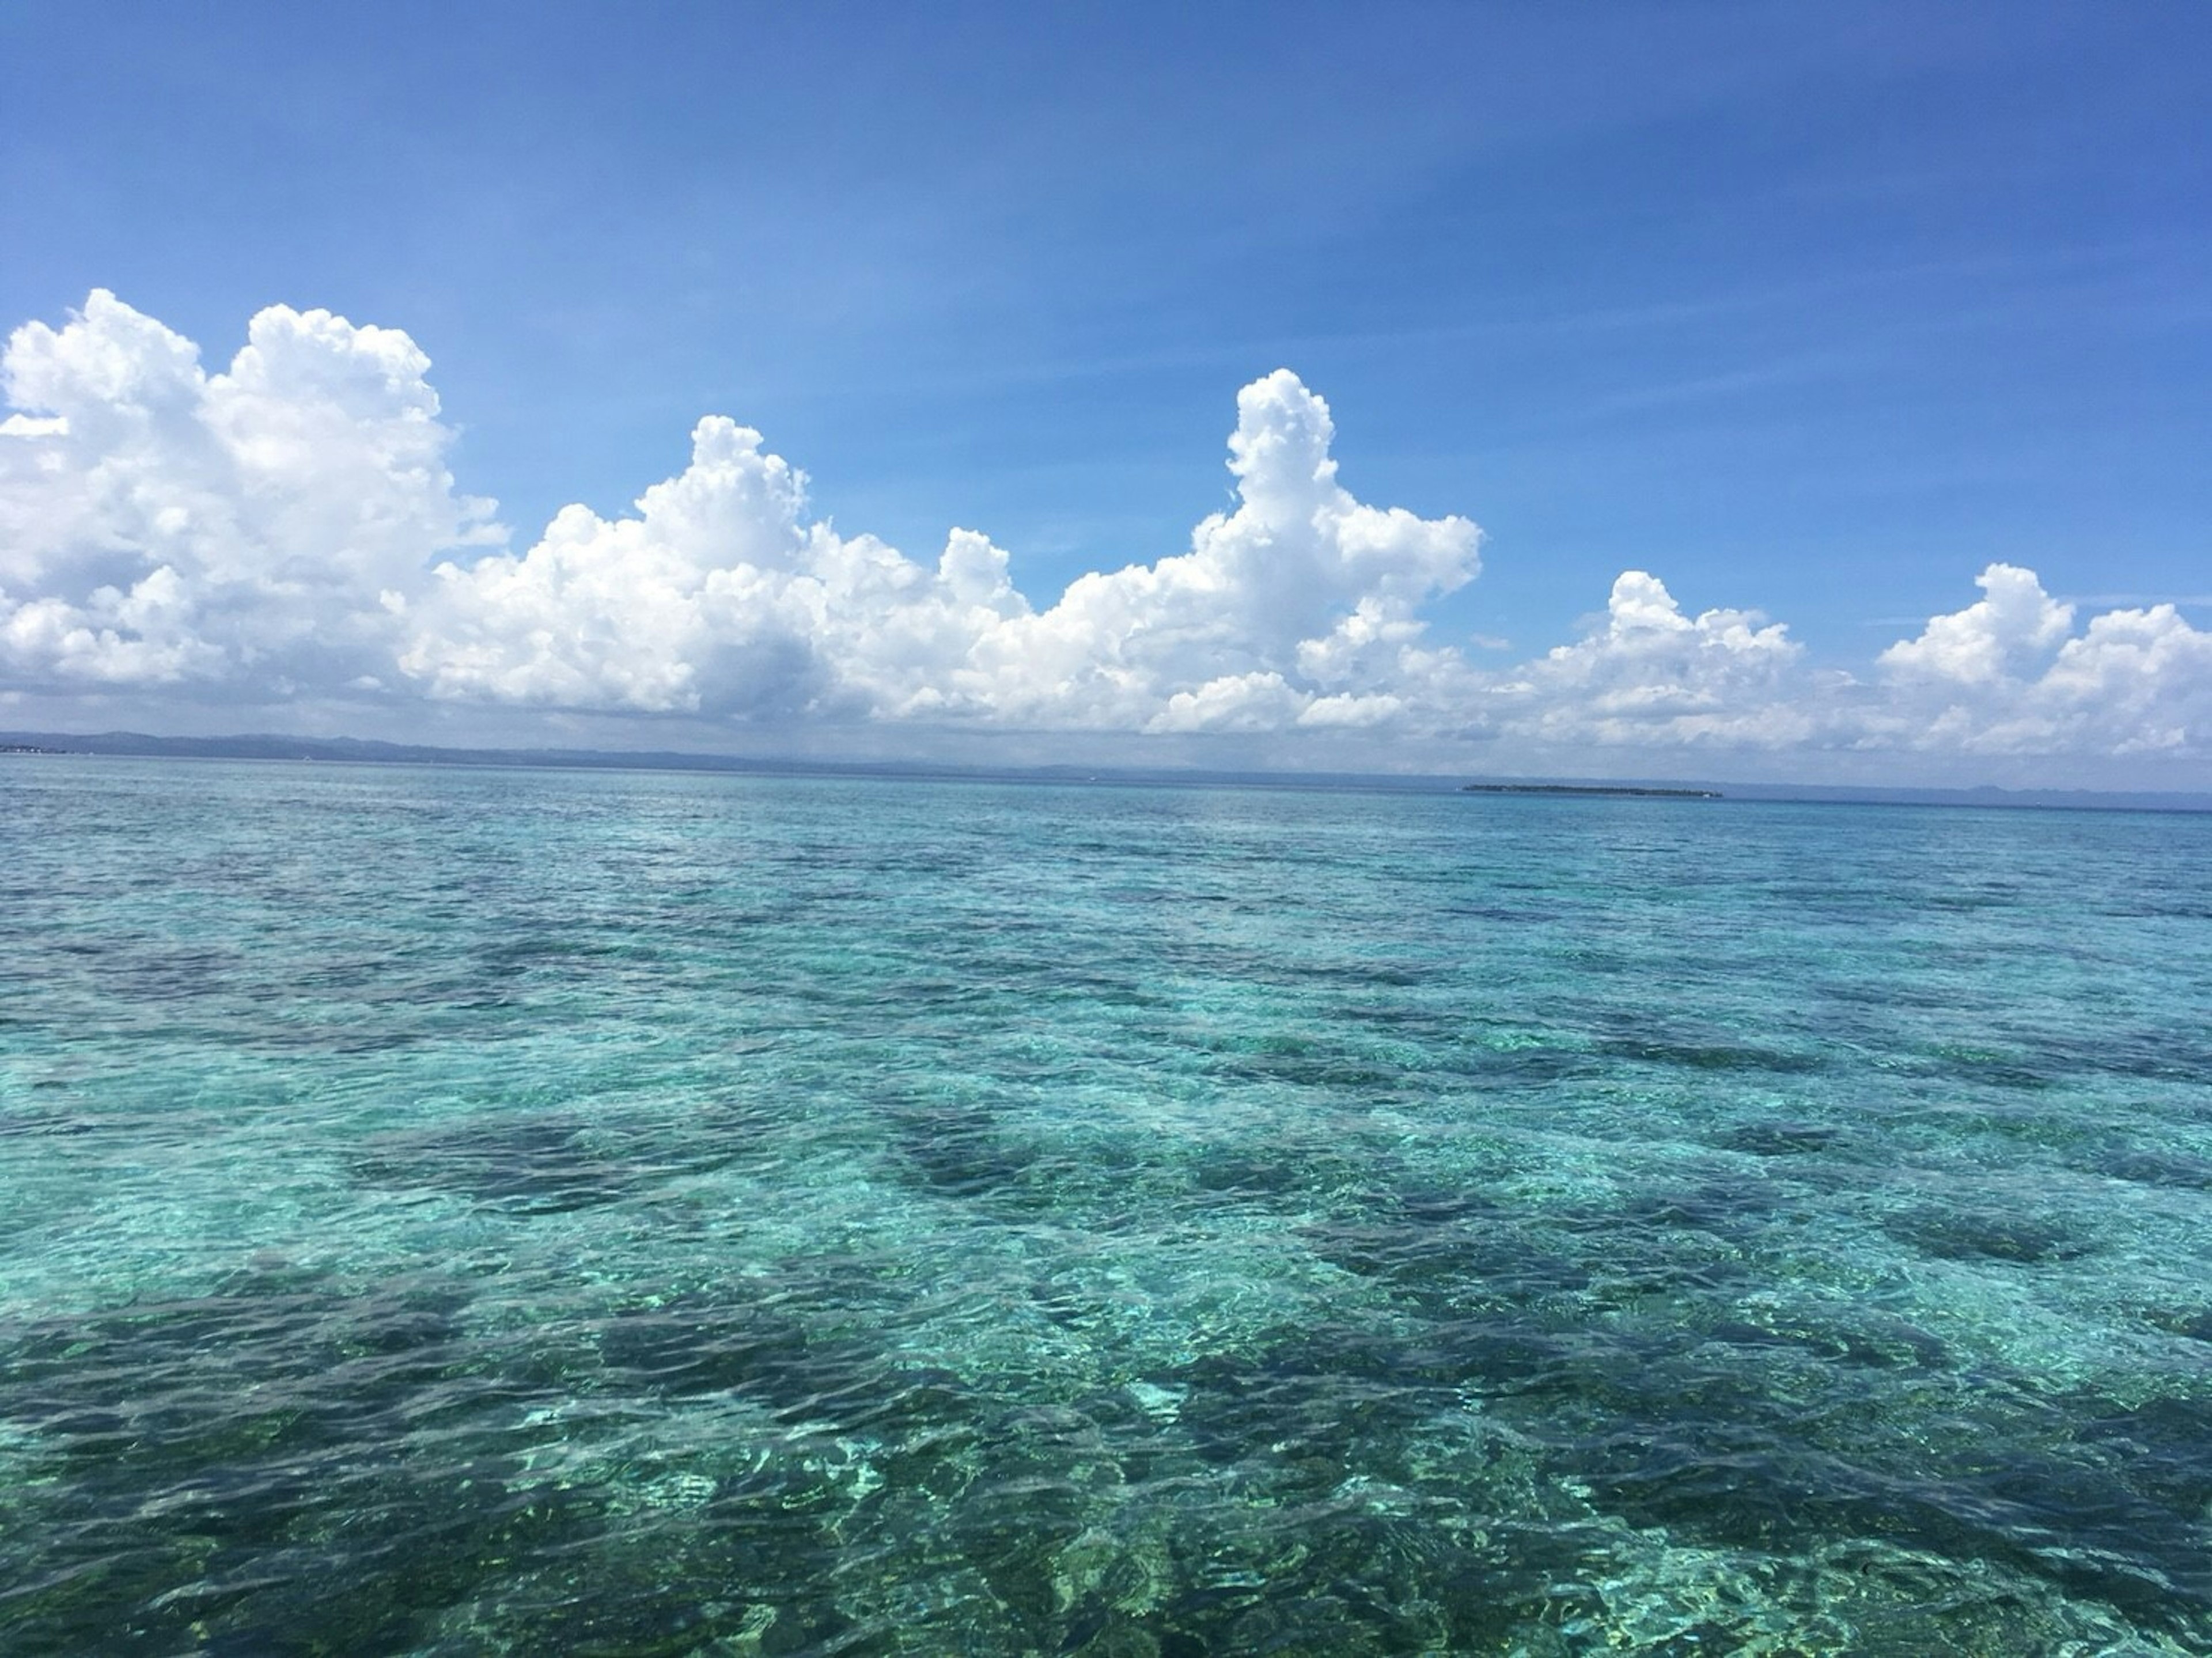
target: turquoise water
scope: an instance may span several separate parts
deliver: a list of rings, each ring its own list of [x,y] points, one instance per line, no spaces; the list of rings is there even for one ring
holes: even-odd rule
[[[2212,817],[1425,795],[28,760],[0,761],[0,1650],[44,1653],[970,1653],[2204,1652],[2212,1627]]]

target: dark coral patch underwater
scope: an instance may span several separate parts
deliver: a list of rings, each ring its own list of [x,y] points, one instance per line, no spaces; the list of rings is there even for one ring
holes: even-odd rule
[[[2212,824],[2197,820],[1362,793],[121,763],[27,770],[0,842],[0,1650],[14,1653],[1079,1655],[1818,1652],[2185,1654],[2212,1649],[2212,1155],[2202,1010],[2212,1003]]]

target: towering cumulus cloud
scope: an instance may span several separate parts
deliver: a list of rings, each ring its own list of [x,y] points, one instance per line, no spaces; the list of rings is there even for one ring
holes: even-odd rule
[[[1036,612],[1009,582],[1006,555],[975,532],[955,530],[934,565],[918,564],[866,535],[848,539],[805,519],[804,479],[748,429],[716,417],[696,428],[690,466],[640,497],[635,515],[611,521],[570,507],[526,554],[441,564],[402,664],[439,695],[648,711],[1008,720],[1034,726],[1124,728],[1279,725],[1340,707],[1347,718],[1385,703],[1388,682],[1420,629],[1415,609],[1474,575],[1478,531],[1464,519],[1429,521],[1360,505],[1336,484],[1327,405],[1284,370],[1245,388],[1231,447],[1240,505],[1200,525],[1188,553],[1078,580],[1052,609]]]
[[[1663,767],[1681,750],[2212,756],[2212,640],[2166,604],[2078,618],[2027,569],[1994,563],[1978,578],[1984,598],[1891,647],[1864,674],[1814,667],[1782,624],[1740,609],[1686,613],[1656,574],[1625,572],[1585,636],[1500,671],[1430,637],[1425,607],[1479,573],[1476,525],[1362,504],[1338,482],[1329,407],[1285,369],[1244,387],[1229,447],[1236,506],[1197,525],[1186,551],[1082,576],[1042,610],[1015,587],[1005,550],[957,528],[928,562],[811,516],[805,476],[729,418],[698,422],[686,465],[612,519],[569,506],[520,553],[485,501],[457,490],[428,358],[404,333],[276,306],[258,314],[227,369],[206,373],[196,346],[102,291],[58,329],[34,321],[14,332],[0,370],[11,413],[0,424],[0,698],[158,695],[211,709],[362,700],[741,721],[1167,733],[1311,733],[1358,727],[1433,742],[1470,738],[1553,763],[1601,750]]]

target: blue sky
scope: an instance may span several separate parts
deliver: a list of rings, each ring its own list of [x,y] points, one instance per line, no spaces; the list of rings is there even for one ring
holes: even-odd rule
[[[810,476],[811,510],[929,560],[958,525],[1009,550],[1012,581],[1042,609],[1074,577],[1182,552],[1200,518],[1236,506],[1221,459],[1239,388],[1283,366],[1328,400],[1341,482],[1359,501],[1482,525],[1481,574],[1423,601],[1431,637],[1504,662],[1574,639],[1624,569],[1657,574],[1686,612],[1742,606],[1785,623],[1808,666],[1858,671],[1929,617],[1968,605],[1992,562],[2033,568],[2050,596],[2093,610],[2166,600],[2212,628],[2211,13],[2197,5],[1340,7],[425,7],[387,6],[349,21],[294,7],[15,5],[0,16],[0,324],[63,323],[98,288],[197,343],[212,373],[271,304],[405,331],[430,358],[459,489],[495,498],[519,553],[569,501],[610,518],[685,465],[700,416],[732,415]]]

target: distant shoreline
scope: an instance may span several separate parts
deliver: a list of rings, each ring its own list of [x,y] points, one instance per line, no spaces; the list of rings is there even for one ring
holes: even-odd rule
[[[1348,789],[1401,794],[1471,793],[1544,798],[1688,798],[1723,800],[1730,806],[1778,804],[2132,811],[2197,815],[2212,813],[2212,792],[1815,784],[1720,779],[1609,782],[1599,778],[1464,782],[1448,775],[1069,764],[984,765],[945,760],[770,756],[691,750],[461,748],[356,738],[258,733],[210,737],[171,737],[116,731],[97,733],[0,729],[0,758],[151,759],[670,773],[1104,786],[1232,787],[1296,791]]]
[[[1462,786],[1462,793],[1526,795],[1662,798],[1674,799],[1721,799],[1726,798],[1721,791],[1693,788],[1626,786],[1518,783],[1471,783]]]

